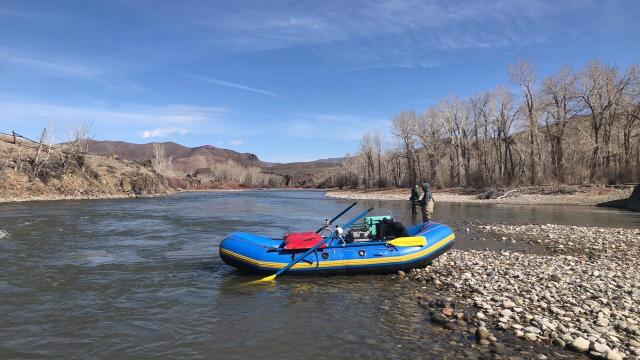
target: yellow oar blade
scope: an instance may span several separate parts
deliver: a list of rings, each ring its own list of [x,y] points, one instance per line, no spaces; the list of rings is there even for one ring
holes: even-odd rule
[[[388,241],[388,243],[395,246],[406,247],[413,247],[417,246],[421,247],[425,246],[427,242],[425,237],[423,236],[415,236],[413,237],[402,237],[394,239],[390,241]]]
[[[249,283],[253,284],[262,283],[271,282],[275,281],[276,277],[276,275],[274,274],[269,276],[268,276],[258,280],[252,281]]]

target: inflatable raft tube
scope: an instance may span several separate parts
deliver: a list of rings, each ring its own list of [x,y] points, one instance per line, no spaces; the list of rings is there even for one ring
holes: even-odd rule
[[[426,244],[422,246],[395,246],[383,241],[369,241],[344,244],[334,242],[328,246],[311,253],[291,268],[288,273],[295,274],[336,274],[359,273],[389,273],[423,267],[452,247],[455,241],[455,234],[448,226],[438,223],[430,222],[416,225],[407,229],[408,234],[413,237],[420,236],[426,238]],[[231,234],[220,243],[219,250],[220,256],[225,263],[241,270],[256,273],[274,273],[285,266],[294,259],[303,254],[305,250],[291,251],[283,249],[283,239],[276,239],[240,232],[236,232]]]

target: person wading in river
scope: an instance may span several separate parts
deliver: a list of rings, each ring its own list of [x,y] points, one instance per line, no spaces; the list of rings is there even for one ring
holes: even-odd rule
[[[424,222],[429,222],[434,211],[434,203],[433,194],[431,193],[429,183],[424,182],[422,186],[424,193],[421,201],[420,201],[422,217]]]
[[[411,205],[412,215],[417,215],[417,206],[420,199],[420,194],[418,185],[416,185],[412,188],[411,193],[410,199]]]

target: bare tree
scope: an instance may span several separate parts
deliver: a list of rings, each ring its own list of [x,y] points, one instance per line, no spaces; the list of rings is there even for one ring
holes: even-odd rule
[[[557,182],[561,183],[565,181],[564,160],[564,145],[563,143],[566,132],[566,128],[570,120],[582,110],[578,101],[578,92],[576,88],[576,83],[577,79],[569,67],[562,67],[557,75],[552,75],[544,80],[542,88],[542,98],[544,111],[546,115],[545,119],[546,131],[551,147],[551,154],[553,174]]]
[[[638,150],[640,146],[640,79],[638,76],[638,65],[635,65],[633,70],[635,78],[628,94],[623,100],[622,135],[622,151],[621,151],[623,167],[623,172],[620,176],[627,181],[631,181],[640,175],[638,169],[640,166],[640,156],[636,156],[636,165],[632,167],[632,161],[634,146],[637,154],[640,154]]]
[[[445,138],[445,127],[442,113],[435,109],[431,108],[421,115],[418,119],[416,130],[416,136],[426,153],[431,173],[429,178],[433,185],[440,185],[439,180],[439,174],[438,170],[441,160],[446,154],[447,144]]]
[[[511,135],[512,128],[516,118],[517,112],[514,107],[514,97],[512,92],[506,87],[499,87],[496,92],[497,108],[497,112],[495,121],[496,125],[496,134],[497,140],[495,144],[498,166],[498,171],[500,178],[503,183],[510,184],[516,175],[515,172],[516,167],[513,155],[513,139]]]
[[[528,60],[521,60],[515,65],[509,66],[512,79],[521,89],[524,97],[523,109],[524,107],[523,115],[526,117],[529,130],[529,166],[530,170],[529,174],[531,184],[538,184],[538,166],[542,161],[541,157],[543,153],[540,144],[538,136],[538,108],[536,100],[535,87],[535,68]]]
[[[414,131],[416,127],[417,117],[414,111],[404,111],[392,120],[393,134],[400,139],[404,151],[404,155],[406,158],[408,170],[408,182],[409,186],[415,185],[417,176],[416,167],[415,142],[416,142]]]
[[[495,114],[495,98],[493,93],[486,92],[482,94],[475,96],[470,99],[473,122],[473,136],[475,141],[475,145],[478,170],[480,177],[480,182],[484,185],[493,183],[494,179],[495,166],[491,160],[490,145],[492,144],[494,133],[493,127]]]
[[[580,95],[581,99],[588,110],[591,121],[592,141],[593,145],[590,168],[590,181],[595,182],[603,178],[602,170],[603,166],[608,175],[611,158],[611,138],[613,134],[613,128],[620,112],[620,106],[625,93],[633,83],[636,76],[636,71],[631,69],[620,76],[618,68],[606,65],[599,62],[591,62],[582,73],[580,79]],[[602,151],[604,147],[605,154],[602,159]]]
[[[167,176],[171,175],[171,159],[167,158],[166,153],[166,145],[162,143],[153,143],[154,158],[152,162],[154,168],[158,173],[162,175]]]
[[[382,155],[383,151],[381,135],[379,131],[376,131],[373,136],[373,146],[375,153],[377,164],[377,177],[378,175],[377,184],[378,187],[383,187],[386,185],[386,181],[382,178],[383,168]]]
[[[467,186],[470,172],[469,132],[469,111],[468,104],[463,102],[456,98],[452,98],[443,101],[439,104],[439,108],[442,112],[445,127],[448,132],[453,148],[451,172],[451,179],[455,178],[457,185],[463,186]]]
[[[365,133],[362,138],[360,144],[360,153],[364,161],[362,162],[364,179],[363,181],[365,186],[373,187],[375,180],[374,181],[375,174],[374,149],[374,143],[373,138],[370,133]]]

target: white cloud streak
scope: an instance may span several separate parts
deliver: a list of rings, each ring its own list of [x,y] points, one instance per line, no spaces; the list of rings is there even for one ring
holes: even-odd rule
[[[95,83],[110,89],[114,89],[137,92],[146,92],[150,90],[133,82],[125,78],[126,74],[120,71],[101,65],[96,65],[86,60],[81,60],[73,58],[59,56],[54,54],[27,52],[0,46],[0,65],[5,64],[19,70],[29,70],[29,72],[22,72],[18,71],[12,74],[17,74],[20,78],[27,77],[34,73],[40,76],[45,76],[57,78],[74,79],[78,79]]]
[[[188,130],[183,128],[158,128],[156,129],[143,131],[141,135],[142,138],[148,138],[167,137],[175,134],[178,135],[184,135],[188,133]]]
[[[32,102],[18,102],[0,101],[0,119],[9,119],[16,123],[28,123],[45,125],[52,120],[65,122],[74,121],[92,121],[95,125],[123,126],[133,127],[138,126],[151,126],[163,124],[171,128],[184,128],[184,126],[199,123],[210,123],[219,119],[228,110],[220,107],[205,107],[186,105],[149,106],[133,105],[115,106],[111,107],[105,106],[94,107],[90,106],[77,106]]]
[[[241,145],[245,142],[242,140],[230,140],[229,143],[233,145]]]
[[[36,56],[25,54],[9,48],[0,47],[0,62],[16,65],[42,71],[59,76],[70,76],[79,78],[96,80],[100,76],[104,75],[105,71],[99,68],[82,64],[76,61],[55,59],[55,57],[49,56]]]
[[[192,79],[193,79],[212,84],[224,86],[251,92],[257,93],[274,97],[281,98],[281,96],[273,92],[244,85],[212,78],[197,75],[186,73],[182,74]]]
[[[282,130],[289,136],[297,138],[310,138],[317,139],[328,138],[349,141],[359,141],[365,132],[379,130],[383,137],[389,134],[390,125],[390,121],[385,119],[346,114],[312,114],[308,115],[297,116],[294,120],[285,122],[275,127]]]
[[[17,10],[6,8],[0,8],[0,17],[8,17],[21,19],[38,20],[59,20],[59,17],[49,14],[38,13],[32,12],[28,12]]]

